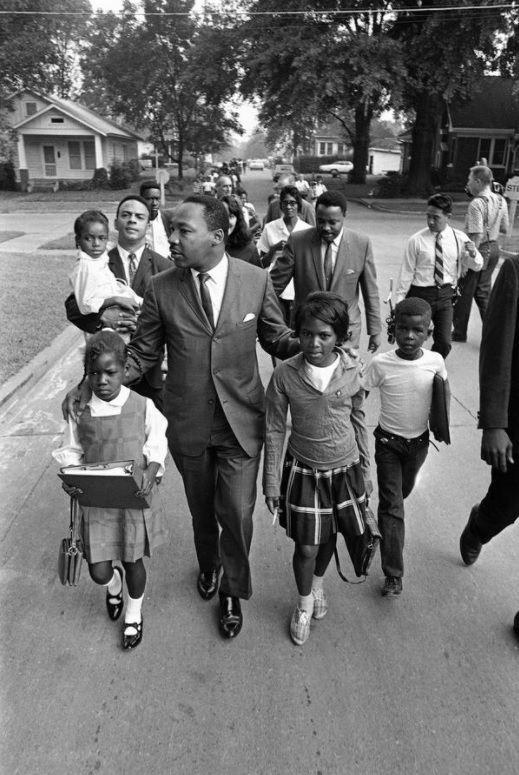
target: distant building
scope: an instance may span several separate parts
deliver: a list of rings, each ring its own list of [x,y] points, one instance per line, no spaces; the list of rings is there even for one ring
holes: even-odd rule
[[[117,123],[76,102],[25,90],[17,93],[12,99],[14,111],[7,114],[12,128],[16,130],[18,139],[13,149],[13,158],[18,182],[24,191],[31,184],[49,183],[61,181],[81,181],[91,179],[96,168],[107,168],[114,162],[122,162],[138,158],[138,143],[143,139],[132,130]]]
[[[469,101],[445,103],[444,111],[438,118],[436,138],[430,167],[446,179],[463,181],[467,178],[468,170],[484,157],[497,180],[503,182],[519,171],[519,95],[516,91],[514,79],[495,76],[487,76],[482,78]],[[406,132],[400,136],[404,151],[403,171],[409,170],[411,147],[411,132]]]

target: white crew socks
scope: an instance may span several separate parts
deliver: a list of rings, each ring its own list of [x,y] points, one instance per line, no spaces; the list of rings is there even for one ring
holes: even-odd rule
[[[144,596],[144,593],[140,598],[136,599],[128,596],[127,605],[125,615],[125,624],[140,623],[142,620],[142,613],[141,613]]]
[[[311,615],[313,611],[314,605],[314,598],[311,592],[310,595],[304,596],[300,595],[299,597],[298,606],[301,610],[306,612]]]
[[[323,581],[324,577],[322,576],[317,576],[313,575],[312,582],[312,591],[318,592],[319,591],[323,589]]]
[[[121,592],[122,588],[122,580],[120,572],[117,572],[114,570],[112,578],[109,583],[102,586],[106,586],[110,597],[114,597],[118,596]]]

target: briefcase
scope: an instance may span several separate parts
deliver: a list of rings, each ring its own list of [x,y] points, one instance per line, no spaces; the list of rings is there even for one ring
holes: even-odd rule
[[[448,380],[442,378],[439,374],[435,374],[433,380],[433,391],[429,419],[429,427],[436,441],[443,442],[449,445],[451,441],[449,424],[450,404],[450,390]]]
[[[339,554],[337,547],[335,549],[335,558],[338,573],[342,580],[349,583],[362,583],[368,575],[369,569],[376,553],[382,536],[379,530],[377,521],[370,507],[368,505],[365,510],[365,517],[359,512],[364,524],[364,533],[360,535],[353,535],[345,530],[341,532],[341,523],[338,524],[338,529],[343,535],[352,564],[355,573],[357,577],[365,576],[360,582],[352,582],[343,574],[340,563]]]
[[[78,586],[80,577],[83,558],[83,545],[79,533],[79,519],[77,498],[74,497],[70,499],[70,534],[68,538],[63,538],[60,542],[58,554],[58,574],[62,585]]]

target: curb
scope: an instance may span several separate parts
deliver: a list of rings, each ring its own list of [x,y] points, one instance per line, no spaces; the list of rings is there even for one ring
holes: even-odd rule
[[[55,338],[51,344],[37,355],[25,366],[0,387],[0,408],[1,412],[7,412],[13,399],[18,401],[25,396],[59,359],[83,342],[83,333],[77,328],[71,325]]]

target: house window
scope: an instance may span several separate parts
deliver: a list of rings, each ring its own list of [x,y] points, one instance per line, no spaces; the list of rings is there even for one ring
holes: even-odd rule
[[[320,142],[319,145],[319,155],[325,155],[326,153],[326,145],[324,142]]]
[[[25,105],[26,112],[26,116],[31,116],[37,113],[37,104],[34,102],[26,102]]]
[[[51,119],[51,123],[56,124],[62,124],[64,123],[64,119],[60,117],[52,117]]]
[[[95,156],[95,142],[85,142],[84,145],[85,169],[90,170],[94,170],[96,161]]]
[[[82,168],[81,159],[81,151],[80,142],[75,141],[71,141],[68,143],[69,157],[69,165],[71,170],[79,170]]]
[[[123,155],[123,161],[126,162],[128,161],[128,147],[127,145],[123,145],[122,147]]]
[[[505,166],[506,142],[504,138],[494,139],[494,144],[492,156],[492,166]]]
[[[491,148],[491,138],[481,138],[479,146],[479,154],[478,159],[486,158],[488,164],[490,164]]]
[[[333,155],[333,143],[329,142],[328,144],[327,142],[327,155]]]
[[[344,154],[346,150],[346,144],[344,143],[338,143],[337,146],[337,151],[338,155],[344,155]]]
[[[480,138],[479,147],[478,160],[484,158],[486,159],[489,166],[494,167],[501,167],[506,165],[507,142],[505,138]]]

